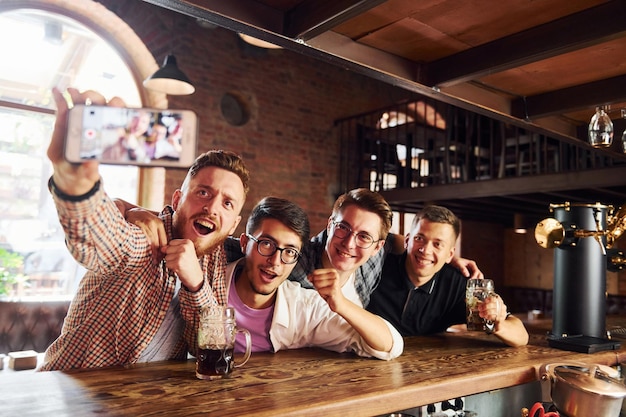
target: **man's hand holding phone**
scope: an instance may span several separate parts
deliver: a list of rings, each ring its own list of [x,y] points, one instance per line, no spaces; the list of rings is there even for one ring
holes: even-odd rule
[[[68,135],[68,116],[69,108],[68,103],[63,95],[56,87],[52,91],[57,108],[57,112],[54,130],[47,154],[53,165],[54,172],[52,178],[57,189],[64,194],[72,196],[80,196],[89,192],[100,178],[97,161],[90,161],[79,164],[74,164],[67,161],[64,156],[65,143]],[[68,92],[74,104],[83,104],[88,103],[118,107],[122,107],[126,104],[118,97],[113,98],[107,103],[106,99],[98,92],[89,90],[82,93],[75,89],[68,87]]]
[[[77,104],[68,112],[68,122],[64,156],[67,161],[77,163],[93,160],[106,164],[157,167],[187,168],[192,165],[196,157],[198,124],[196,114],[190,110],[166,110],[162,109],[117,107],[92,104],[91,105]]]

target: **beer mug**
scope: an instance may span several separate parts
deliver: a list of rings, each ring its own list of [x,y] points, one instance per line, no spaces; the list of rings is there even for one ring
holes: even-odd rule
[[[251,337],[248,330],[237,328],[235,320],[235,311],[233,307],[215,305],[203,308],[200,313],[200,321],[198,330],[196,364],[196,378],[213,380],[228,377],[234,368],[242,366],[248,361],[251,351]],[[234,354],[236,333],[244,333],[246,341],[246,350],[240,363],[234,364]]]
[[[486,330],[486,320],[480,317],[478,307],[479,304],[483,302],[488,298],[497,295],[494,291],[494,284],[493,280],[487,279],[468,279],[466,289],[467,330],[472,331],[482,331]],[[493,324],[490,321],[489,324]]]

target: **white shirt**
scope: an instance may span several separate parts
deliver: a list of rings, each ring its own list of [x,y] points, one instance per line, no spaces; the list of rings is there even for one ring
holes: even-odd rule
[[[346,281],[342,287],[342,292],[345,297],[360,307],[363,307],[363,304],[356,289],[355,282],[356,277],[354,271],[350,276],[348,280]]]
[[[278,287],[273,319],[270,328],[270,339],[275,353],[281,349],[293,349],[305,347],[319,347],[338,352],[353,352],[360,356],[371,357],[388,360],[398,357],[403,351],[403,339],[399,332],[389,323],[381,318],[390,330],[393,338],[393,345],[390,352],[378,351],[369,346],[360,335],[344,318],[330,309],[326,301],[314,290],[302,288],[298,283],[287,280]],[[226,276],[232,278],[237,265],[245,260],[241,259],[228,265]]]

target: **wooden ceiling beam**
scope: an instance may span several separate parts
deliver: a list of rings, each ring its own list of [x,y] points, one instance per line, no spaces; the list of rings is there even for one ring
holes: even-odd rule
[[[305,0],[292,9],[285,13],[285,30],[283,34],[288,37],[299,40],[306,41],[314,37],[330,30],[336,26],[377,6],[386,0]]]
[[[540,118],[601,105],[611,104],[626,101],[626,74],[607,79],[527,97],[513,100],[511,107],[511,114],[515,117],[526,119]]]
[[[444,87],[477,79],[481,77],[591,46],[621,37],[626,34],[626,1],[610,1],[600,5],[524,31],[478,46],[438,60],[428,64],[420,82],[430,86]]]
[[[150,3],[213,23],[232,30],[248,34],[270,42],[278,44],[274,36],[278,35],[296,41],[305,41],[330,30],[334,27],[379,5],[386,0],[305,0],[286,12],[265,5],[259,2],[248,0],[143,0]]]
[[[532,119],[511,114],[511,99],[472,82],[455,84],[444,88],[436,88],[424,83],[424,74],[436,67],[415,62],[357,42],[329,29],[353,14],[357,14],[378,4],[381,0],[341,0],[335,5],[328,0],[324,0],[318,10],[312,10],[314,2],[307,0],[287,12],[250,0],[143,0],[150,3],[238,32],[244,33],[305,55],[416,93],[481,114],[564,140],[578,143],[587,133],[580,134],[568,120],[555,116]],[[575,14],[560,20],[561,35],[573,36],[574,42],[559,41],[566,36],[554,36],[546,29],[534,33],[539,39],[524,37],[524,42],[546,48],[552,56],[559,48],[578,46],[601,38],[606,39],[619,33],[626,33],[626,2],[620,0],[609,2],[585,12]],[[472,68],[475,63],[493,70],[492,63],[480,55],[470,57],[474,62],[454,62],[442,74],[467,67]],[[286,35],[310,37],[318,32],[322,32],[305,42],[300,42]],[[584,19],[606,22],[602,25],[582,25]],[[586,27],[586,31],[572,31],[570,27]],[[489,58],[499,60],[499,54],[493,51]],[[500,47],[513,46],[509,43],[495,42]],[[524,47],[522,57],[529,55],[528,48]],[[572,23],[572,16],[577,16],[576,23]]]

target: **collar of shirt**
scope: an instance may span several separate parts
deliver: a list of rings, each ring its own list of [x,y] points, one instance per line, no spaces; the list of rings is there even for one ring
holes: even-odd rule
[[[430,294],[432,294],[436,284],[439,272],[435,273],[435,274],[429,281],[424,284],[420,286],[415,286],[409,277],[405,267],[407,254],[406,250],[400,260],[401,264],[401,269],[404,280],[407,290],[418,290]]]

